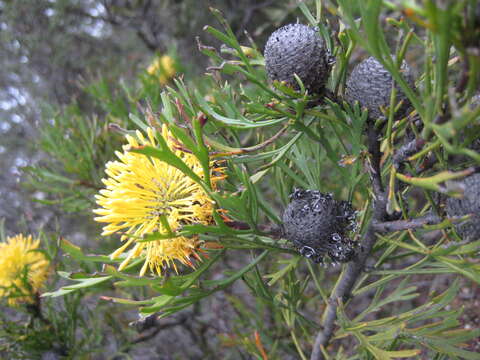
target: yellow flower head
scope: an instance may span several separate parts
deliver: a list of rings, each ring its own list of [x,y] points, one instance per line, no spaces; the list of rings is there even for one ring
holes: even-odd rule
[[[153,76],[158,76],[159,82],[164,86],[169,80],[173,78],[177,71],[176,66],[175,60],[171,56],[167,55],[162,56],[157,58],[151,63],[147,69],[148,73]]]
[[[37,251],[39,246],[40,240],[32,240],[32,236],[25,237],[21,234],[13,237],[7,237],[6,242],[0,242],[0,297],[8,298],[8,304],[12,306],[20,304],[22,302],[33,302],[33,296],[43,285],[47,278],[49,266],[49,262],[43,253]]]
[[[174,259],[192,267],[191,257],[199,258],[197,251],[199,244],[198,238],[178,237],[147,242],[137,242],[143,235],[155,232],[167,233],[168,229],[162,224],[161,216],[168,221],[168,225],[173,232],[183,225],[211,223],[214,204],[202,187],[176,168],[158,159],[128,151],[133,147],[145,145],[157,146],[153,128],[147,128],[147,138],[138,130],[135,137],[127,135],[128,144],[123,146],[123,153],[117,152],[116,154],[120,161],[111,161],[106,164],[106,173],[109,177],[102,180],[106,186],[96,197],[99,208],[93,211],[100,216],[95,218],[96,221],[108,223],[103,229],[102,236],[120,232],[125,243],[110,256],[115,259],[126,250],[130,245],[134,245],[118,269],[123,270],[132,259],[145,256],[145,261],[139,275],[144,275],[147,269],[160,275],[162,268],[172,266],[177,271]],[[167,127],[163,124],[162,135],[170,149],[190,167],[200,178],[204,177],[202,165],[195,156],[178,149],[178,143],[172,136]],[[218,180],[222,179],[224,175],[215,176],[212,169],[211,180],[214,188]]]

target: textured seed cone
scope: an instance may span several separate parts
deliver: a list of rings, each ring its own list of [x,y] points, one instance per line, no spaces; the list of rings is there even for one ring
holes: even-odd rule
[[[284,81],[295,89],[299,89],[298,83],[294,77],[294,73],[301,79],[306,89],[311,93],[321,93],[325,86],[329,76],[331,67],[329,56],[323,40],[315,29],[309,26],[301,24],[289,24],[275,31],[269,38],[266,45],[264,54],[267,73],[270,80]]]
[[[471,102],[471,108],[474,109],[479,106],[480,106],[480,93],[478,93],[473,96],[472,95]]]
[[[472,97],[471,102],[471,106],[472,110],[473,110],[480,106],[480,93],[478,93]],[[472,143],[469,148],[475,151],[480,152],[480,138],[476,138]],[[479,9],[480,12],[480,2],[478,7]],[[469,131],[468,127],[467,130],[468,131]]]
[[[480,174],[475,174],[468,177],[463,180],[464,192],[463,198],[448,198],[446,202],[446,211],[449,216],[461,216],[469,214],[473,214],[471,218],[465,222],[455,225],[458,234],[465,240],[469,241],[480,240]]]
[[[284,236],[297,247],[302,255],[318,263],[323,262],[324,257],[328,255],[334,263],[339,262],[347,262],[353,259],[355,255],[355,243],[348,238],[347,234],[356,229],[355,212],[347,201],[337,201],[329,194],[324,194],[315,190],[305,190],[297,189],[291,196],[291,201],[286,208],[283,215]]]
[[[386,108],[390,106],[390,99],[392,84],[392,76],[375,58],[369,57],[354,67],[347,81],[345,95],[346,101],[353,106],[357,100],[361,107],[368,109],[368,114],[370,119],[377,119],[384,116],[380,107]],[[398,119],[406,115],[411,107],[410,102],[397,84],[396,87],[397,91],[396,104],[403,100],[401,107],[395,113],[395,118]],[[404,62],[401,67],[402,74],[410,87],[414,87],[414,81],[409,66]]]
[[[473,139],[468,148],[475,151],[480,152],[480,138],[478,133],[480,124],[478,121],[473,124],[469,124],[465,129],[463,129],[460,135],[460,141],[463,142],[465,141],[467,137]],[[480,105],[480,92],[471,97],[470,104],[470,110],[475,111]],[[451,156],[451,163],[455,164],[463,162],[471,159],[463,155],[459,156]]]

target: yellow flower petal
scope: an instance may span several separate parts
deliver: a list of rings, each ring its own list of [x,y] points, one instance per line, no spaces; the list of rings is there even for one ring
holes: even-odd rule
[[[7,237],[6,242],[0,242],[0,297],[4,297],[8,299],[8,304],[12,306],[18,305],[22,302],[33,302],[35,293],[43,286],[48,276],[49,262],[43,253],[38,251],[40,240],[33,240],[31,234],[27,237],[20,234],[12,237]]]
[[[177,67],[174,59],[168,55],[164,55],[155,59],[147,69],[148,73],[153,76],[157,76],[160,84],[165,85],[168,81],[174,77],[177,71]]]
[[[155,232],[168,233],[160,219],[164,216],[173,232],[182,226],[195,223],[208,224],[213,221],[212,214],[215,204],[202,187],[177,169],[158,159],[129,151],[131,147],[138,147],[139,145],[158,146],[154,128],[147,128],[146,136],[137,130],[135,137],[127,134],[123,153],[117,152],[118,161],[111,161],[106,164],[106,173],[108,178],[102,180],[106,187],[95,198],[99,208],[92,210],[96,214],[95,221],[107,223],[104,227],[102,235],[110,235],[114,233],[122,233],[122,237],[131,236],[121,247],[111,254],[111,258],[116,258],[130,246],[135,244],[121,264],[119,270],[123,269],[135,258],[144,257],[145,261],[140,271],[140,275],[144,275],[147,270],[160,275],[163,268],[172,266],[177,271],[175,260],[192,267],[191,257],[197,258],[198,238],[179,237],[148,242],[137,242],[145,235]],[[199,177],[204,178],[203,167],[194,155],[180,151],[168,128],[164,125],[161,130],[161,134],[170,149],[187,164]],[[212,175],[218,172],[218,167],[212,160],[210,173],[214,189],[221,178]]]

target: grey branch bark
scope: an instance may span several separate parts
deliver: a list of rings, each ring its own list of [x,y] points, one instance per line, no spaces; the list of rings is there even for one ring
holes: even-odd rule
[[[383,233],[393,232],[421,228],[428,225],[433,225],[440,224],[443,220],[448,220],[454,223],[460,222],[465,220],[465,216],[454,216],[446,218],[441,217],[433,214],[429,214],[418,218],[378,223],[374,224],[374,228],[376,232]]]
[[[337,309],[340,301],[347,301],[358,277],[363,273],[366,261],[377,239],[375,225],[376,224],[385,220],[386,216],[386,200],[385,191],[382,182],[380,161],[381,157],[380,144],[378,137],[378,133],[374,130],[374,126],[371,122],[368,126],[368,148],[371,155],[371,163],[369,168],[374,195],[373,208],[373,215],[371,220],[361,242],[361,248],[355,259],[347,264],[345,269],[342,273],[329,299],[329,301],[323,315],[322,329],[317,335],[314,344],[310,359],[313,360],[323,360],[322,348],[327,346],[334,332],[337,315]]]
[[[415,219],[393,221],[374,224],[374,227],[377,232],[385,233],[412,229],[424,227],[426,225],[434,225],[440,223],[443,219],[435,214],[429,214]]]

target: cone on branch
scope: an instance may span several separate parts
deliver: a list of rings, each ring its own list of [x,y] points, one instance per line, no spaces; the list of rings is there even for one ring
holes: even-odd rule
[[[264,54],[267,73],[270,80],[284,81],[288,85],[298,90],[299,86],[294,74],[300,78],[308,92],[312,94],[322,94],[329,77],[332,63],[332,58],[329,54],[324,41],[315,28],[301,24],[290,24],[280,28],[271,34],[266,44]]]
[[[446,209],[447,215],[451,217],[457,216],[472,215],[467,221],[455,225],[456,231],[464,240],[471,241],[480,240],[480,173],[477,173],[465,178],[461,184],[464,189],[464,193],[462,198],[448,198],[446,202]]]
[[[361,107],[368,109],[368,115],[370,119],[375,120],[384,116],[382,109],[387,109],[390,105],[390,101],[393,79],[391,75],[383,66],[380,62],[373,57],[369,57],[355,66],[346,83],[345,99],[350,105],[354,105],[358,101]],[[397,92],[395,104],[397,105],[402,102],[399,109],[395,112],[395,119],[399,119],[405,116],[411,108],[411,103],[401,89],[398,84],[394,84]],[[404,78],[410,87],[414,88],[414,82],[410,68],[406,62],[403,62],[400,70]]]
[[[291,200],[283,214],[283,228],[285,237],[292,242],[302,255],[318,263],[322,263],[327,255],[334,263],[341,262],[347,262],[353,259],[355,255],[356,243],[348,238],[349,233],[356,230],[356,213],[349,202],[334,200],[331,194],[325,194],[315,190],[308,190],[296,189],[290,196]]]

